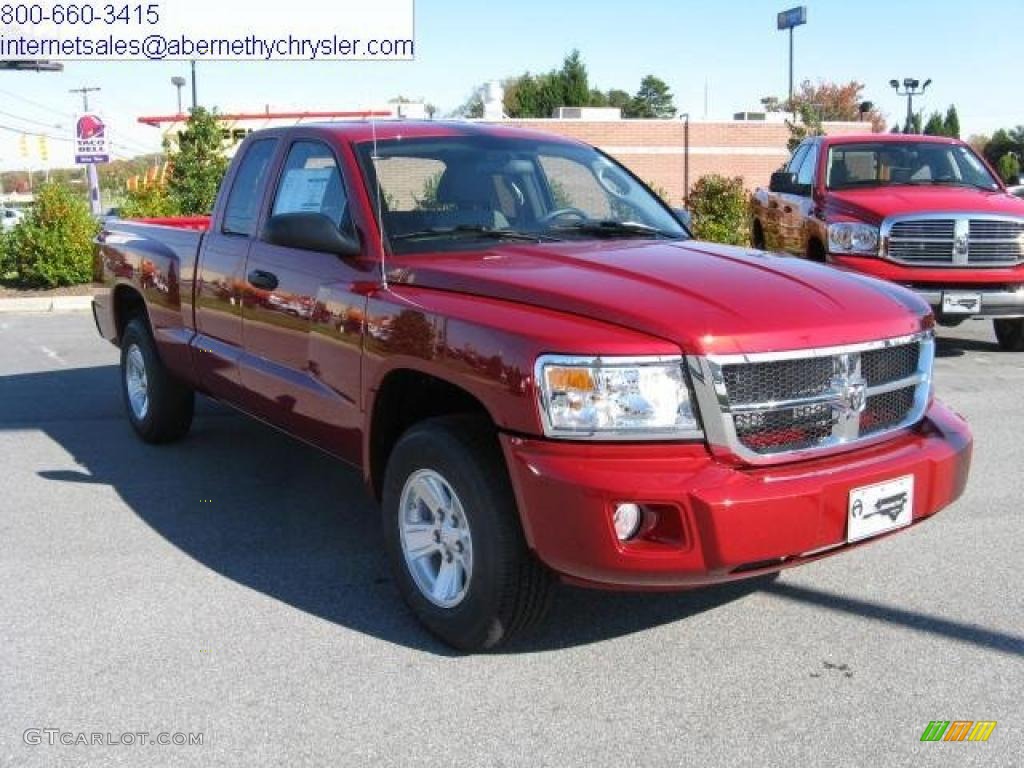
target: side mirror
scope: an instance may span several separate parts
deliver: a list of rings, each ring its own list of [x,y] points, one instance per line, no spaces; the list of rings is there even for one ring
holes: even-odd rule
[[[341,232],[331,219],[322,213],[310,212],[299,212],[274,215],[267,221],[262,234],[262,239],[270,244],[291,248],[336,254],[343,257],[357,257],[361,252],[360,244],[352,237]]]
[[[672,210],[676,217],[688,230],[692,230],[692,214],[685,208],[673,208]]]
[[[773,172],[770,178],[769,190],[773,192],[784,193],[794,193],[797,187],[796,176],[794,173],[783,171]]]

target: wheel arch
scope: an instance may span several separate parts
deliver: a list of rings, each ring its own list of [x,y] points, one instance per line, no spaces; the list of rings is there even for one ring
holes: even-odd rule
[[[489,409],[478,396],[447,378],[412,367],[396,367],[385,374],[375,390],[367,412],[368,416],[364,452],[365,460],[364,473],[367,484],[376,498],[380,500],[386,467],[395,445],[402,435],[414,425],[431,418],[452,415],[472,415],[484,420],[494,429],[497,423]]]

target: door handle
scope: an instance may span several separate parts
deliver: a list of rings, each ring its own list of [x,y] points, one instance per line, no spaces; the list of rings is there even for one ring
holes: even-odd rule
[[[788,205],[784,207],[784,212],[787,213],[791,213],[793,209],[792,208],[792,207]]]
[[[277,276],[272,273],[262,270],[252,270],[248,275],[248,281],[252,286],[257,288],[271,291],[277,289],[279,282]]]

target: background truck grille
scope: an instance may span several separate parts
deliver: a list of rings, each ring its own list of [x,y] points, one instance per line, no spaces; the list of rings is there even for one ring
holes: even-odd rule
[[[935,341],[929,333],[916,336],[842,348],[780,355],[783,359],[772,359],[772,355],[738,356],[734,358],[704,358],[700,369],[708,375],[695,375],[695,384],[709,440],[757,464],[782,460],[798,452],[803,455],[880,435],[913,424],[922,417],[928,398]],[[708,410],[717,410],[719,414],[706,415]]]
[[[886,253],[890,259],[907,264],[942,266],[1000,266],[1013,265],[1024,261],[1024,220],[1005,217],[964,217],[960,218],[912,218],[883,223],[882,234],[886,244]]]

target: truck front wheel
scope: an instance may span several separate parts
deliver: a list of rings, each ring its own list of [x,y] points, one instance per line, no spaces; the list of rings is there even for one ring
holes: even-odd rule
[[[1007,351],[1019,352],[1024,351],[1024,318],[1003,318],[994,320],[994,328],[998,343],[1002,350]]]
[[[431,419],[411,428],[398,442],[389,459],[384,480],[382,510],[385,542],[399,592],[421,622],[445,642],[464,651],[480,651],[494,648],[541,619],[548,608],[554,578],[527,548],[501,451],[489,426],[477,418],[457,416]]]
[[[127,324],[121,339],[121,378],[123,397],[129,420],[139,437],[149,443],[165,443],[181,438],[190,430],[194,409],[194,391],[171,375],[162,364],[148,327],[141,318],[136,317]]]

